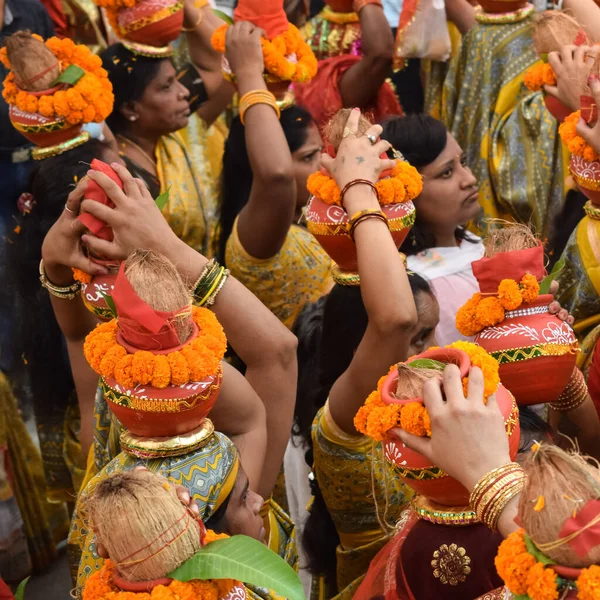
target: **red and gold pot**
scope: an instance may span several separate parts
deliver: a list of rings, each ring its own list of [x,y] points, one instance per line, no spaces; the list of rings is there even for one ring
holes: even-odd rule
[[[384,453],[386,458],[394,467],[399,477],[418,494],[444,506],[467,506],[469,502],[469,492],[459,482],[448,475],[423,456],[405,446],[392,432],[388,432],[388,436],[384,441]],[[497,402],[504,419],[509,443],[510,455],[513,460],[517,455],[520,437],[519,414],[515,399],[501,383],[496,392]],[[471,366],[469,355],[460,349],[442,348],[428,351],[411,359],[408,363],[420,359],[429,359],[448,364],[455,364],[459,367],[462,377],[467,377]],[[398,372],[396,368],[388,374],[381,388],[381,400],[386,404],[407,404],[413,402],[424,403],[422,398],[399,400],[392,395],[398,384]]]
[[[500,379],[516,398],[519,405],[527,405],[551,402],[557,400],[569,381],[576,363],[578,348],[577,338],[569,325],[548,311],[549,304],[555,299],[550,295],[540,295],[534,302],[521,304],[518,309],[506,312],[504,320],[497,325],[485,328],[476,336],[475,341],[500,363]],[[472,266],[482,294],[495,294],[502,279],[510,278],[518,282],[527,274],[534,275],[539,282],[545,274],[542,245],[530,249],[500,253],[490,258],[484,258],[474,262]]]
[[[46,148],[60,144],[69,140],[79,135],[81,131],[81,125],[71,125],[65,119],[59,118],[48,118],[38,113],[33,113],[22,111],[14,105],[10,105],[9,116],[11,122],[15,129],[21,133],[24,137],[37,146],[41,148]],[[40,97],[53,94],[61,89],[61,85],[50,89],[38,92],[27,92],[33,96]]]
[[[506,13],[512,13],[520,10],[526,7],[528,3],[528,0],[478,0],[478,3],[485,13],[499,14]]]
[[[353,0],[325,0],[325,4],[331,8],[334,12],[345,13],[350,13],[354,12],[353,4],[354,5]]]
[[[306,213],[307,227],[326,252],[343,271],[354,272],[358,271],[356,246],[349,233],[347,227],[349,219],[345,210],[339,206],[327,204],[319,198],[312,196],[308,204]],[[401,203],[381,206],[382,212],[386,215],[391,233],[397,248],[400,248],[415,220],[416,213],[412,200]]]
[[[112,296],[116,276],[120,263],[110,263],[109,269],[111,272],[107,274],[97,275],[93,276],[89,283],[82,283],[81,293],[83,302],[87,309],[101,321],[106,323],[115,317],[106,301],[105,296]],[[108,261],[94,261],[97,262],[103,262],[108,263]]]
[[[101,378],[102,391],[112,412],[122,425],[134,435],[145,437],[169,437],[186,434],[199,427],[214,405],[218,397],[222,378],[222,372],[220,368],[217,373],[199,382],[191,382],[181,386],[172,386],[162,389],[139,385],[132,389],[124,388],[111,378]]]
[[[184,2],[180,0],[137,0],[134,7],[121,9],[118,13],[117,20],[120,32],[125,39],[138,43],[150,46],[163,47],[176,40],[181,33],[184,17]]]
[[[547,109],[554,118],[561,123],[572,113],[572,110],[565,105],[559,100],[553,96],[548,94],[544,93],[544,102]]]

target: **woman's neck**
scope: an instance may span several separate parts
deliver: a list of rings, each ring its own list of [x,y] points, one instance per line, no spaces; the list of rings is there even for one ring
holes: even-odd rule
[[[146,137],[137,134],[131,131],[125,131],[122,136],[131,141],[145,152],[149,154],[150,156],[154,156],[156,146],[158,142],[158,138],[154,139],[150,137]]]
[[[443,228],[436,230],[432,230],[433,235],[435,240],[435,247],[455,247],[457,243],[456,238],[456,228],[451,229]]]

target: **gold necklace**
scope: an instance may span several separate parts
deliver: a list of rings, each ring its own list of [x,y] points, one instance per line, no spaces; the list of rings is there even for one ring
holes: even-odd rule
[[[132,140],[121,134],[118,134],[118,137],[122,140],[128,145],[138,150],[148,162],[149,165],[151,165],[151,172],[156,172],[156,160],[146,151],[140,146]]]

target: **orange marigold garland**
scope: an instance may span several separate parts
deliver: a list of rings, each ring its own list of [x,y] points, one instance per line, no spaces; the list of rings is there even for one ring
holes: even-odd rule
[[[73,268],[72,271],[74,280],[79,282],[83,284],[87,284],[91,282],[92,278],[93,277],[89,274],[79,269]]]
[[[498,287],[497,295],[485,296],[478,292],[457,311],[456,322],[457,330],[463,335],[471,337],[477,334],[487,327],[496,325],[504,320],[506,311],[516,310],[524,303],[534,302],[539,296],[540,287],[535,276],[526,273],[519,283],[510,279],[505,279],[501,281]]]
[[[405,404],[394,404],[386,405],[381,398],[381,387],[387,376],[383,376],[378,383],[378,389],[372,392],[354,417],[354,427],[361,433],[377,441],[382,441],[390,430],[398,427],[414,435],[422,437],[431,436],[431,427],[430,418],[427,410],[421,402],[409,402]],[[496,392],[500,383],[498,362],[482,348],[473,343],[461,341],[444,347],[462,350],[468,354],[472,365],[481,368],[484,378],[484,394],[485,398]],[[469,380],[465,378],[462,383],[465,390]],[[392,365],[390,372],[397,368]]]
[[[600,160],[600,156],[582,137],[577,134],[576,128],[578,123],[581,118],[581,111],[576,111],[567,117],[559,127],[559,134],[563,142],[572,155],[580,156],[591,162]]]
[[[290,23],[288,29],[271,40],[262,37],[261,42],[264,59],[265,71],[281,80],[303,83],[309,81],[316,75],[318,68],[318,62],[310,47],[303,39],[298,28]],[[222,25],[213,32],[211,42],[214,49],[219,52],[224,53],[226,32],[229,25]]]
[[[101,123],[112,111],[114,100],[111,82],[99,56],[93,54],[86,45],[77,45],[69,38],[61,39],[52,36],[45,43],[59,61],[63,71],[72,64],[80,67],[85,73],[77,83],[67,89],[60,89],[51,94],[38,97],[22,90],[16,85],[14,73],[10,72],[4,80],[2,95],[7,103],[25,112],[38,113],[49,119],[64,119],[72,125],[94,122]],[[5,47],[0,52],[0,60],[6,68],[11,69]],[[34,34],[35,39],[43,41],[41,37]]]
[[[556,76],[551,66],[548,63],[538,62],[533,65],[525,72],[523,81],[525,86],[532,91],[541,91],[544,85],[556,86],[557,82]]]
[[[568,584],[565,580],[560,579],[552,568],[539,561],[528,551],[528,544],[533,544],[532,540],[526,537],[524,530],[520,529],[510,535],[501,543],[495,561],[497,572],[511,593],[525,600],[558,600]],[[582,570],[575,583],[579,600],[597,600],[600,596],[600,567],[594,565]],[[536,552],[542,555],[538,548]]]
[[[404,161],[397,161],[389,178],[379,180],[376,184],[380,205],[398,204],[412,200],[422,192],[422,177],[415,167]],[[341,205],[341,192],[334,179],[321,171],[309,175],[307,182],[307,188],[310,193],[330,205]]]
[[[117,341],[118,324],[116,319],[99,325],[88,335],[84,344],[84,356],[95,372],[105,378],[114,378],[121,386],[132,388],[138,385],[151,385],[156,388],[163,389],[170,385],[183,385],[189,382],[201,381],[217,372],[227,349],[227,342],[225,334],[215,315],[207,309],[192,306],[192,315],[199,331],[198,336],[179,350],[166,355],[155,355],[147,351],[140,351],[130,354]]]

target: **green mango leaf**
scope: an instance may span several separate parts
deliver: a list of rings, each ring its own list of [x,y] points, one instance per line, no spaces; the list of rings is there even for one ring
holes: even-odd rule
[[[232,25],[234,22],[232,18],[228,15],[221,11],[217,9],[213,9],[213,13],[222,20],[229,25]]]
[[[556,563],[542,553],[528,535],[524,533],[524,538],[527,550],[537,561],[545,565],[552,565]]]
[[[447,365],[441,362],[432,359],[428,359],[417,359],[407,363],[412,367],[417,368],[432,369],[443,371]]]
[[[170,186],[166,191],[159,195],[155,200],[155,202],[161,213],[169,200],[170,192]]]
[[[113,318],[117,318],[117,312],[115,303],[111,296],[101,291],[100,292],[100,293],[106,302],[108,307],[111,312],[113,316]]]
[[[545,277],[540,283],[540,294],[548,294],[549,292],[551,283],[557,279],[560,275],[564,269],[566,265],[564,254],[555,264],[550,274]]]
[[[64,83],[74,85],[85,75],[85,71],[80,67],[76,65],[72,64],[67,67],[55,81],[53,85],[54,86]]]
[[[180,581],[218,579],[234,579],[252,585],[273,590],[279,595],[292,600],[305,600],[302,584],[296,572],[280,557],[263,544],[252,538],[239,534],[229,538],[212,542],[173,572],[167,576]]]
[[[22,581],[19,585],[15,594],[15,600],[24,600],[25,590],[27,584],[30,578],[31,577],[28,577]]]
[[[512,596],[513,600],[531,600],[530,596],[526,594],[524,595],[517,595],[513,594]]]

